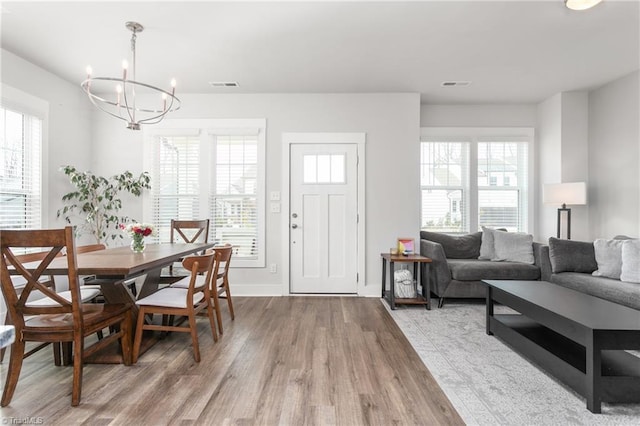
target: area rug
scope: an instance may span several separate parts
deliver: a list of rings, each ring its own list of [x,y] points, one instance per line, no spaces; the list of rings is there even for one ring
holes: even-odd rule
[[[602,414],[593,414],[586,409],[586,400],[520,355],[494,336],[488,336],[485,332],[485,307],[483,303],[446,303],[442,309],[435,307],[429,311],[421,307],[410,306],[391,311],[383,300],[393,318],[464,420],[469,425],[640,425],[640,404],[602,404]],[[498,306],[495,313],[509,313],[509,308]]]

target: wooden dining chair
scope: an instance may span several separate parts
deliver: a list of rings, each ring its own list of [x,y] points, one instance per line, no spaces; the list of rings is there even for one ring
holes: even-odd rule
[[[210,219],[196,220],[182,220],[172,219],[170,229],[170,243],[193,243],[200,242],[204,243],[208,242],[209,229]],[[188,271],[180,271],[174,270],[174,265],[169,265],[169,274],[161,277],[161,283],[167,283],[172,284],[187,276]]]
[[[200,355],[196,323],[197,313],[204,312],[208,315],[214,341],[218,340],[211,303],[210,284],[214,263],[214,254],[206,254],[184,257],[182,264],[184,268],[191,271],[191,275],[182,279],[187,282],[186,286],[167,287],[136,301],[139,308],[138,318],[133,349],[133,363],[137,362],[144,330],[189,332],[191,335],[195,361],[200,362]],[[144,318],[148,315],[152,318],[154,314],[162,314],[162,324],[146,323]],[[179,317],[176,325],[170,317]],[[188,322],[188,326],[180,327],[183,322]]]
[[[212,295],[215,295],[216,306],[215,304],[219,333],[223,335],[222,317],[218,301],[219,298],[226,299],[230,315],[231,320],[235,319],[233,304],[230,291],[228,276],[231,259],[232,258],[233,246],[229,244],[225,244],[224,246],[217,246],[212,249],[217,256],[216,258],[218,263],[217,274],[213,276],[211,291]]]
[[[73,372],[71,405],[76,406],[80,403],[81,397],[83,362],[87,357],[104,348],[115,341],[119,341],[124,365],[131,365],[131,305],[123,304],[82,304],[81,299],[81,289],[79,284],[77,260],[72,226],[63,229],[45,230],[3,230],[0,234],[0,282],[3,295],[13,323],[16,329],[16,339],[11,348],[10,360],[3,393],[0,405],[4,407],[10,403],[15,392],[23,362],[31,353],[25,352],[25,342],[53,342],[73,344]],[[63,249],[66,249],[65,266],[69,282],[68,299],[38,281],[50,264]],[[24,265],[13,252],[16,248],[48,248],[48,254],[37,264]],[[93,344],[85,347],[85,337],[105,328],[112,328],[114,332]],[[55,302],[55,306],[33,304],[28,301],[29,294],[38,291]],[[19,295],[12,282],[11,271],[27,280],[24,288]]]

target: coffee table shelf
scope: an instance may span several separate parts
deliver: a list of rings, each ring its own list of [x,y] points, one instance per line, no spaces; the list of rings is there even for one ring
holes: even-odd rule
[[[494,315],[491,326],[493,332],[519,351],[580,394],[586,395],[586,351],[585,347],[522,315]],[[640,390],[640,359],[622,350],[602,350],[601,355],[602,402],[638,402],[638,396],[629,391],[629,385]]]
[[[487,292],[486,332],[490,335],[495,335],[586,398],[588,410],[600,414],[602,402],[640,402],[640,359],[624,350],[640,350],[640,312],[608,301],[543,281],[510,281],[486,280]],[[514,309],[518,314],[494,314],[494,303],[499,303]]]

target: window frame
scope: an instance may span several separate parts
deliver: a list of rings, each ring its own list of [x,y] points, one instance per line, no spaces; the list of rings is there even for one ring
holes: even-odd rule
[[[266,119],[167,119],[152,128],[145,127],[144,132],[145,145],[144,150],[145,154],[155,152],[154,142],[157,137],[166,136],[199,136],[202,149],[202,155],[200,179],[201,187],[208,190],[201,191],[199,204],[201,211],[205,211],[207,216],[211,206],[210,197],[215,197],[216,193],[215,181],[216,145],[218,136],[250,135],[257,135],[257,152],[258,156],[257,165],[256,200],[257,210],[257,256],[253,259],[243,259],[236,256],[231,264],[231,268],[264,268],[266,263]],[[147,222],[153,218],[153,194],[145,193],[143,203],[143,216]],[[146,170],[153,170],[154,155],[144,155],[144,166]],[[214,217],[209,217],[213,228]],[[155,183],[151,181],[152,188]],[[210,234],[210,240],[214,237]],[[207,217],[195,218],[202,219]]]
[[[420,150],[423,142],[464,142],[469,144],[469,173],[468,196],[462,198],[468,200],[468,206],[466,214],[468,227],[461,233],[470,233],[480,229],[479,222],[479,190],[484,188],[478,186],[478,144],[490,142],[527,142],[527,185],[525,189],[524,200],[526,215],[520,218],[522,225],[521,231],[531,234],[535,233],[534,209],[535,191],[535,160],[534,156],[535,150],[535,133],[533,127],[471,127],[467,128],[445,127],[422,127],[420,133]],[[517,189],[517,186],[511,186],[507,189]],[[420,191],[426,188],[420,184]],[[501,188],[504,186],[490,187],[485,188]],[[422,219],[422,210],[419,215]]]

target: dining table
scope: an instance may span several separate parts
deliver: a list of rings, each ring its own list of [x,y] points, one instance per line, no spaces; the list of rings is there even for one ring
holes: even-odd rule
[[[135,302],[138,298],[146,297],[159,289],[161,274],[162,269],[176,262],[189,255],[202,252],[209,248],[214,247],[215,243],[162,243],[158,244],[146,244],[145,249],[142,253],[134,253],[129,246],[124,246],[77,254],[78,276],[92,276],[91,285],[99,285],[106,303],[123,303],[131,305],[134,330],[139,310]],[[68,275],[66,257],[60,257],[53,260],[42,275]],[[116,363],[120,362],[119,354],[107,352],[106,355],[97,353],[89,362],[100,363]],[[142,354],[158,341],[158,333],[146,333],[140,350]],[[133,279],[144,275],[146,276],[139,292],[135,295],[126,284]]]

